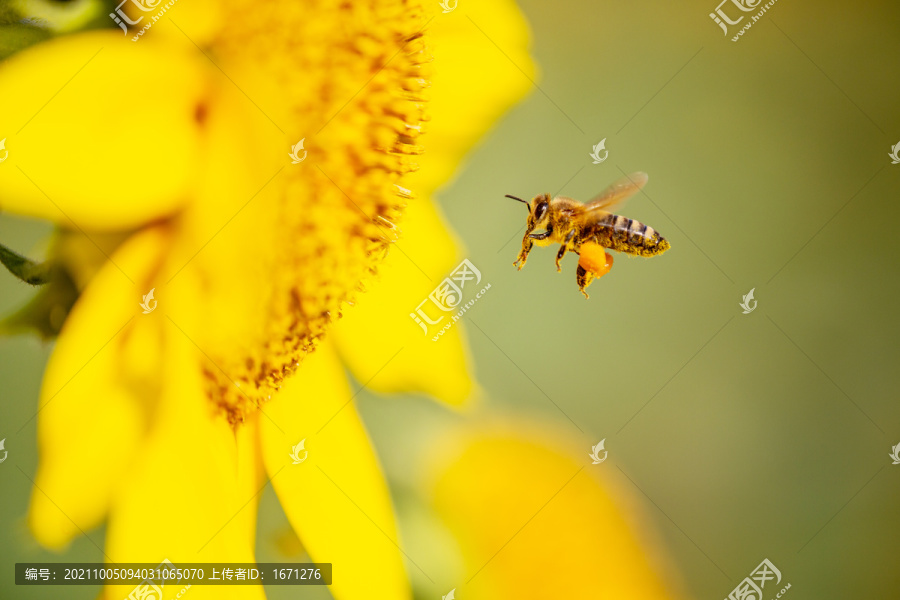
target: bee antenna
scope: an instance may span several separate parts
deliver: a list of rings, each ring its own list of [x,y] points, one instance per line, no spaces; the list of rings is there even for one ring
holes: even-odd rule
[[[516,200],[525,204],[528,205],[528,202],[517,197],[510,195],[505,195],[505,197]]]

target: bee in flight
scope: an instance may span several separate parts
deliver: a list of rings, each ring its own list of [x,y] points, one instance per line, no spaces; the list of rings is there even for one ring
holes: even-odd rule
[[[640,190],[649,180],[647,173],[637,172],[618,180],[586,204],[563,196],[552,198],[548,193],[535,196],[530,203],[515,196],[505,196],[525,204],[529,211],[527,227],[517,259],[513,264],[522,269],[534,244],[545,246],[556,243],[561,245],[556,258],[557,271],[561,271],[560,262],[568,250],[580,255],[575,278],[580,290],[587,299],[586,289],[593,280],[609,273],[614,259],[605,249],[640,256],[649,257],[661,254],[670,248],[670,243],[651,227],[629,218],[609,212]],[[535,229],[544,229],[536,234]]]

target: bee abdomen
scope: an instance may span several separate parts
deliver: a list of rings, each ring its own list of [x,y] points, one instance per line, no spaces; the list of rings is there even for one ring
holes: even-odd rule
[[[619,215],[610,215],[608,223],[613,243],[612,249],[630,254],[645,256],[653,256],[666,251],[670,246],[667,240],[651,227],[638,221]]]

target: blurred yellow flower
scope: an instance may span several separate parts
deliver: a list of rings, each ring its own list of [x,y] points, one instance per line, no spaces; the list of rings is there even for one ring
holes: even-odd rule
[[[455,428],[435,444],[427,469],[438,474],[429,489],[432,504],[453,535],[463,557],[466,579],[459,589],[467,600],[534,600],[550,598],[628,598],[634,600],[672,600],[681,597],[681,584],[656,550],[660,545],[641,525],[631,495],[593,464],[586,449],[574,449],[562,434],[528,422],[500,422],[488,419],[486,423]]]
[[[103,253],[107,260],[95,271],[96,259],[76,261],[72,276],[83,290],[65,322],[45,373],[38,416],[39,466],[28,520],[38,541],[55,549],[107,519],[106,557],[113,562],[172,562],[253,561],[257,497],[270,480],[293,527],[312,558],[341,566],[330,592],[339,600],[364,597],[409,598],[387,484],[352,400],[340,361],[375,391],[421,391],[458,405],[472,392],[458,328],[436,344],[424,341],[407,314],[457,260],[455,247],[434,205],[412,199],[401,237],[397,223],[411,192],[430,195],[451,173],[467,148],[530,84],[482,39],[472,43],[473,27],[435,20],[441,9],[412,0],[304,3],[194,0],[177,4],[136,43],[116,29],[64,36],[19,52],[0,67],[0,85],[6,99],[0,122],[10,156],[0,171],[0,210],[47,219],[84,235],[80,243],[57,244],[58,251]],[[511,1],[481,2],[476,15],[519,66],[529,71],[526,24]],[[258,586],[194,586],[190,597],[263,597]],[[346,303],[359,302],[336,331],[334,348],[320,340]],[[357,299],[357,291],[393,247],[376,290]],[[430,125],[431,155],[419,159],[418,135]],[[130,233],[113,251],[97,240],[119,231]],[[287,154],[302,138],[308,158],[294,165]],[[309,458],[296,466],[289,451],[303,439]],[[125,597],[129,588],[109,586],[107,598]],[[435,95],[426,112],[426,94],[433,78]],[[417,180],[409,176],[419,162],[424,167]],[[138,306],[151,289],[155,301]]]

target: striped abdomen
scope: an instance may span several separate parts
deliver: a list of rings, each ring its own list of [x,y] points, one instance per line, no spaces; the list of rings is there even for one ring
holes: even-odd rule
[[[670,248],[670,243],[652,228],[638,221],[619,215],[609,214],[596,224],[593,237],[596,242],[615,251],[647,257],[661,254]]]

